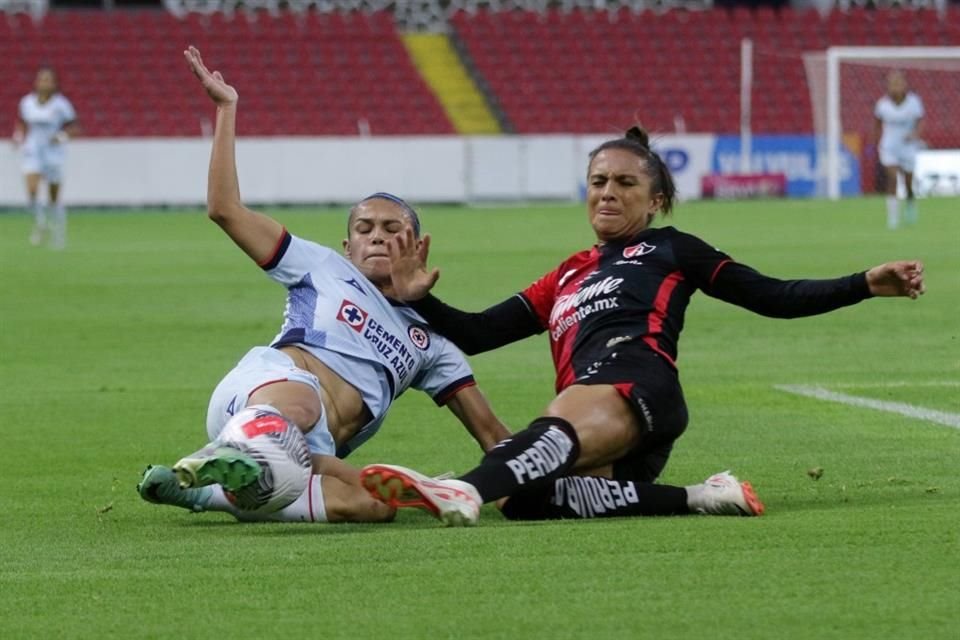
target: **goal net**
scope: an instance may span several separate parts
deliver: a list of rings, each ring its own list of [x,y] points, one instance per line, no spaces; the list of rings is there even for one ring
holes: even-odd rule
[[[860,158],[865,191],[878,191],[879,168],[874,144],[874,105],[886,91],[886,77],[893,70],[903,71],[910,87],[923,101],[926,113],[920,135],[930,149],[960,149],[960,124],[955,115],[960,107],[960,47],[832,47],[822,51],[803,54],[814,119],[814,129],[824,169],[819,186],[820,194],[835,199],[840,198],[841,164],[840,144],[845,144],[852,154]]]

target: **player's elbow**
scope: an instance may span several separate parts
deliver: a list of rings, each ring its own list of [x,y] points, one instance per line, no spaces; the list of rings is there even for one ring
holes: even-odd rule
[[[233,203],[222,200],[218,198],[210,198],[208,201],[207,212],[208,218],[222,227],[228,224],[230,220],[235,219],[241,211],[242,207],[238,207]]]

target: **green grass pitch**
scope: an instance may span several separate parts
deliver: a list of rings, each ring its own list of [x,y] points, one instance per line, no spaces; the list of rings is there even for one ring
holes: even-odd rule
[[[447,530],[422,512],[404,512],[390,525],[239,524],[222,514],[195,514],[141,503],[133,488],[146,463],[169,463],[203,443],[206,400],[220,378],[250,346],[267,343],[279,327],[285,292],[260,273],[201,212],[78,212],[71,217],[70,245],[62,254],[28,246],[29,218],[22,214],[0,214],[0,425],[4,443],[0,508],[0,638],[18,638],[738,638],[955,638],[960,615],[960,430],[888,412],[825,402],[777,391],[777,384],[817,385],[846,394],[960,414],[960,221],[955,200],[923,201],[919,226],[887,232],[882,200],[790,201],[682,204],[671,221],[764,272],[782,277],[826,277],[858,271],[890,259],[920,257],[926,261],[929,293],[920,300],[871,300],[826,316],[788,321],[762,318],[699,294],[689,308],[679,360],[692,420],[661,480],[689,485],[727,467],[753,482],[769,511],[759,519],[697,517],[510,524],[489,506],[475,529]],[[434,237],[433,264],[442,268],[439,296],[473,310],[507,297],[593,241],[582,205],[482,209],[425,207],[422,221]],[[432,472],[465,471],[480,453],[449,413],[414,391],[399,401],[381,433],[349,459],[352,463],[393,462]],[[545,335],[471,359],[482,388],[508,424],[521,428],[552,398],[552,369]],[[344,233],[345,211],[278,209],[270,211],[296,233],[338,247]]]

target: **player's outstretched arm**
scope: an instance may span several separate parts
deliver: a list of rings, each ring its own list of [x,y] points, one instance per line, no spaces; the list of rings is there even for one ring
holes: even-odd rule
[[[462,389],[452,396],[447,402],[448,407],[467,429],[484,451],[488,451],[501,441],[511,435],[506,425],[497,417],[487,399],[477,387],[472,385]]]
[[[919,261],[895,261],[880,265],[869,270],[866,274],[868,288],[873,296],[902,297],[917,298],[925,292],[925,285],[923,275],[923,264]]]
[[[235,129],[238,94],[234,87],[226,83],[220,71],[210,71],[205,65],[198,50],[192,46],[183,52],[188,65],[217,107],[216,121],[208,177],[207,207],[209,217],[220,226],[245,253],[260,265],[271,258],[284,232],[282,225],[269,217],[248,209],[241,200],[236,169],[235,150]]]

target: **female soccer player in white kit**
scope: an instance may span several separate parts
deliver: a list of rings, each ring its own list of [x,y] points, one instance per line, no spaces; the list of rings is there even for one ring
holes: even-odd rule
[[[874,112],[876,134],[879,139],[878,148],[880,163],[884,166],[886,175],[886,203],[888,228],[895,229],[899,226],[900,216],[897,188],[898,175],[903,174],[906,190],[904,216],[906,223],[914,223],[917,219],[917,208],[913,191],[913,174],[915,166],[916,154],[922,143],[919,136],[921,121],[925,114],[923,104],[918,95],[910,91],[905,77],[902,72],[894,71],[887,76],[887,93],[877,101]]]
[[[185,51],[188,64],[218,108],[208,180],[208,215],[268,276],[288,290],[283,326],[269,346],[253,347],[213,391],[207,414],[207,435],[213,443],[172,466],[149,466],[137,490],[145,501],[200,511],[226,511],[240,518],[303,522],[384,521],[393,519],[394,509],[370,497],[360,484],[359,471],[341,460],[378,432],[394,400],[410,387],[427,392],[438,405],[449,407],[485,452],[510,435],[477,387],[465,357],[452,343],[430,329],[415,310],[393,299],[386,241],[407,230],[419,237],[419,216],[404,200],[378,191],[351,208],[343,254],[289,233],[278,221],[248,208],[241,202],[234,153],[238,92],[217,72],[209,72],[195,47]],[[280,414],[304,431],[315,471],[305,491],[290,505],[270,515],[243,513],[234,508],[228,492],[238,489],[227,484],[249,484],[246,471],[261,472],[215,442],[230,417],[250,405]]]
[[[20,99],[18,119],[14,129],[13,140],[20,150],[22,170],[25,176],[30,208],[34,216],[35,223],[30,238],[32,244],[40,246],[49,232],[51,248],[62,249],[66,241],[66,211],[59,198],[65,158],[65,143],[76,130],[76,112],[68,99],[59,92],[56,74],[51,68],[40,68],[37,73],[34,84],[34,90]],[[38,197],[40,179],[47,181],[52,222],[48,223],[46,212]]]

